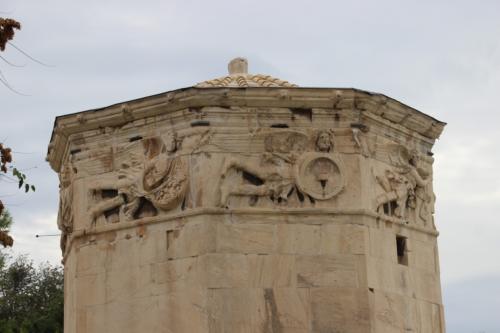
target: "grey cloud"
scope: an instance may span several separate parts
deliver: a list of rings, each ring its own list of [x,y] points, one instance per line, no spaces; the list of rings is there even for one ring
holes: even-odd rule
[[[447,331],[455,333],[491,333],[498,332],[499,327],[498,310],[500,307],[500,287],[498,282],[500,279],[500,275],[492,275],[472,280],[463,280],[443,286],[443,296],[445,303],[445,319],[447,323]]]

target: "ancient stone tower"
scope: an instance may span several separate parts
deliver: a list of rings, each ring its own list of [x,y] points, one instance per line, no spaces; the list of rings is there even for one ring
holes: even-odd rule
[[[60,198],[59,223],[65,270],[65,332],[272,333],[370,333],[411,332],[429,333],[444,332],[436,232],[433,216],[435,198],[432,187],[432,146],[446,124],[384,95],[354,89],[302,88],[270,76],[247,74],[247,60],[238,57],[229,64],[229,75],[190,87],[96,109],[57,117],[48,153],[48,161],[60,177]]]

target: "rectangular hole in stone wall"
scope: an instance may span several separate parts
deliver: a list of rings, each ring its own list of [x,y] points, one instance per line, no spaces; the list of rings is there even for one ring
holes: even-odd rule
[[[167,230],[166,235],[166,250],[169,251],[169,249],[173,247],[175,240],[175,239],[179,237],[180,231],[181,230]]]
[[[407,238],[403,236],[396,236],[396,247],[397,251],[398,263],[402,265],[408,265],[408,259],[407,242]]]
[[[173,240],[173,230],[168,230],[166,233],[166,248],[167,252],[168,250],[172,244]]]

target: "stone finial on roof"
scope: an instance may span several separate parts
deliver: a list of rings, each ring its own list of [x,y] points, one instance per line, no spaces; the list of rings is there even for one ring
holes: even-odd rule
[[[229,75],[246,74],[244,75],[248,74],[248,62],[246,58],[238,57],[230,61],[228,65],[228,71]]]
[[[195,87],[201,88],[224,87],[298,87],[296,85],[280,79],[267,75],[255,74],[257,75],[248,74],[248,62],[246,58],[238,57],[230,61],[228,65],[228,70],[229,74],[227,76],[198,83]]]

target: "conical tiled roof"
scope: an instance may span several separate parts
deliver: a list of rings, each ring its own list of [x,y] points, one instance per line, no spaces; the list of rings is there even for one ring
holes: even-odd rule
[[[223,87],[294,87],[298,86],[287,81],[283,80],[267,75],[255,74],[257,75],[248,74],[248,61],[244,58],[234,58],[228,65],[229,75],[222,77],[202,82],[197,84],[196,87],[202,88]]]

